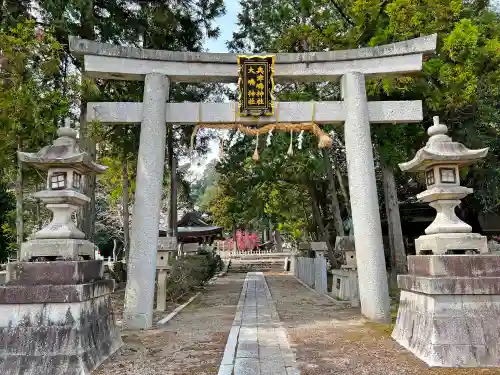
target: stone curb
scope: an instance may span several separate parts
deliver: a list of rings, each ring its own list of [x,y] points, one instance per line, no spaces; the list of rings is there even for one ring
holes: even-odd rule
[[[202,292],[198,292],[193,296],[185,303],[183,305],[179,306],[173,311],[164,318],[157,322],[157,326],[162,326],[166,325],[169,321],[176,317],[180,312],[202,294]],[[226,275],[227,271],[223,271],[218,274],[210,279],[207,283],[209,285],[213,284],[219,277],[222,277]]]
[[[293,277],[301,284],[306,288],[316,294],[316,295],[323,296],[329,299],[336,304],[342,306],[346,307],[350,307],[350,302],[346,301],[340,301],[327,294],[323,294],[319,293],[315,290],[306,284],[301,280],[297,277],[291,273],[288,274],[292,276]]]
[[[157,326],[161,326],[165,325],[176,316],[177,316],[179,312],[180,312],[192,302],[199,296],[201,295],[201,292],[198,292],[185,303],[182,305],[178,307],[164,318],[159,321],[158,320]]]

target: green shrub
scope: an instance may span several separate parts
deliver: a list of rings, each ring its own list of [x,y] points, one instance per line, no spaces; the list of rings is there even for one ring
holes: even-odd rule
[[[201,251],[196,255],[190,255],[177,259],[173,264],[167,282],[167,301],[174,302],[196,289],[201,287],[219,271],[222,269],[222,261],[219,256],[212,256],[210,252]]]

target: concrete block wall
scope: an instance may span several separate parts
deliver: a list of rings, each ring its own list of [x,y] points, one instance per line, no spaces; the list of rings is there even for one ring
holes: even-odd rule
[[[314,288],[315,280],[315,267],[314,258],[298,257],[297,260],[297,277],[307,285]]]
[[[318,258],[314,258],[315,270],[315,288],[316,292],[323,294],[327,294],[327,262],[325,258],[321,257],[316,257]]]
[[[327,293],[327,263],[325,258],[321,257],[313,258],[301,257],[297,257],[296,260],[295,276],[305,283],[307,285],[315,289],[318,293],[325,294]]]

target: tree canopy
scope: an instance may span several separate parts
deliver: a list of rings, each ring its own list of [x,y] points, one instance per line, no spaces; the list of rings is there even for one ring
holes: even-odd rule
[[[381,165],[389,165],[394,171],[400,201],[409,201],[425,187],[418,177],[400,173],[396,165],[413,157],[417,149],[423,146],[427,138],[425,131],[436,114],[448,125],[450,136],[472,148],[491,147],[486,162],[463,171],[464,184],[475,188],[474,205],[482,211],[497,210],[500,196],[498,185],[498,124],[499,34],[500,20],[498,12],[486,1],[465,2],[460,0],[432,1],[396,0],[392,1],[358,0],[246,0],[240,2],[241,10],[238,16],[238,28],[228,46],[234,52],[300,52],[333,50],[381,45],[436,33],[438,37],[438,52],[426,59],[422,73],[407,77],[375,79],[367,80],[369,100],[423,100],[425,121],[421,124],[371,125],[376,158],[377,176],[381,179]],[[326,130],[335,132],[335,145],[324,159],[311,136],[304,134],[302,150],[297,148],[297,134],[293,134],[293,155],[287,155],[291,134],[274,134],[268,148],[260,138],[258,162],[251,159],[256,140],[247,138],[226,142],[224,147],[227,152],[225,159],[217,165],[218,178],[213,188],[208,188],[212,198],[205,205],[220,225],[264,226],[267,221],[273,222],[275,227],[286,228],[292,233],[321,237],[321,218],[326,229],[334,233],[331,185],[325,161],[329,162],[335,171],[337,191],[333,192],[340,203],[344,228],[349,226],[349,204],[346,180],[345,158],[341,128],[327,126]],[[278,100],[340,100],[339,85],[333,81],[320,84],[300,84],[278,85],[277,92]]]
[[[17,218],[18,242],[40,225],[37,217],[48,218],[39,203],[33,207],[42,211],[42,217],[30,211],[30,204],[24,204],[28,194],[40,189],[44,176],[17,167],[16,150],[35,151],[51,142],[57,127],[62,125],[66,118],[72,118],[72,123],[79,131],[81,146],[104,163],[113,166],[99,184],[93,184],[86,193],[93,197],[98,185],[100,206],[79,216],[78,224],[84,228],[92,228],[82,222],[113,218],[112,225],[97,225],[107,233],[101,233],[95,240],[109,238],[118,233],[120,242],[127,241],[124,237],[129,228],[117,230],[112,226],[129,221],[129,206],[133,205],[134,181],[138,147],[139,127],[118,124],[112,127],[99,124],[85,124],[85,110],[87,101],[142,101],[143,86],[139,83],[81,79],[82,60],[69,53],[68,39],[70,35],[104,42],[142,47],[186,51],[201,51],[206,40],[220,34],[214,20],[225,12],[223,0],[171,1],[109,1],[81,0],[65,2],[48,0],[35,2],[2,2],[0,22],[0,73],[3,87],[0,94],[0,150],[0,164],[3,170],[0,182],[8,189],[15,187],[17,203]],[[170,98],[175,101],[217,100],[219,87],[215,85],[190,85],[172,84]],[[179,126],[173,130],[174,151],[179,158],[187,154],[192,127]],[[177,168],[174,173],[179,181],[181,199],[187,200],[189,193],[183,172]],[[202,154],[207,151],[207,142],[211,135],[207,134],[198,144],[198,152]],[[169,189],[168,170],[165,179],[165,191]],[[9,227],[12,231],[13,222],[9,222]],[[123,215],[118,221],[116,215]]]

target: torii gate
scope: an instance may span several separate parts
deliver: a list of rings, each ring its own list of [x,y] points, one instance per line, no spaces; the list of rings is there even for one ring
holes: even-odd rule
[[[141,123],[141,129],[128,275],[124,323],[129,329],[145,329],[152,326],[152,312],[155,284],[155,266],[165,154],[166,124],[240,123],[247,124],[272,123],[276,117],[256,118],[236,117],[237,103],[203,103],[200,112],[198,103],[167,103],[170,82],[237,82],[237,54],[225,53],[202,53],[150,50],[99,43],[71,37],[70,50],[85,57],[85,70],[87,75],[104,79],[145,80],[143,103],[89,103],[87,121],[99,120],[104,123]],[[340,51],[308,53],[280,53],[275,55],[275,78],[277,82],[296,81],[329,81],[341,79],[342,102],[319,102],[314,106],[306,102],[288,102],[274,103],[279,110],[279,122],[310,122],[313,117],[316,123],[344,123],[350,195],[359,277],[359,288],[362,313],[371,321],[390,322],[390,307],[370,130],[370,123],[407,123],[423,121],[422,101],[393,101],[367,102],[365,86],[365,76],[401,75],[422,70],[423,54],[435,52],[437,36],[434,35],[377,47]]]

